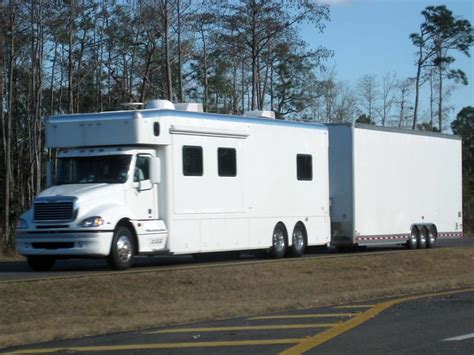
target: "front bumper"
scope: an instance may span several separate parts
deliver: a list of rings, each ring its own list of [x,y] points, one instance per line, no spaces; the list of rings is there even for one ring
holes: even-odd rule
[[[25,256],[38,255],[47,255],[70,256],[74,257],[107,256],[110,252],[113,235],[113,231],[24,231],[16,233],[16,238],[17,252],[21,255]]]

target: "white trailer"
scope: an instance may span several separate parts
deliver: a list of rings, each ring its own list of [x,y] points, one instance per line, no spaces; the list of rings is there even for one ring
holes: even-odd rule
[[[330,240],[328,149],[328,131],[327,126],[283,121],[262,117],[244,117],[185,111],[197,107],[183,104],[178,111],[171,102],[155,101],[144,110],[54,116],[48,119],[46,126],[46,146],[56,152],[57,171],[53,184],[35,199],[32,208],[23,214],[18,223],[16,239],[18,252],[27,257],[31,267],[36,270],[50,269],[57,258],[106,257],[113,268],[124,269],[132,266],[134,255],[180,254],[240,250],[268,249],[274,257],[283,257],[286,253],[296,256],[302,255],[307,245],[328,245]]]
[[[329,135],[329,164],[332,236],[332,244],[341,248],[362,245],[406,244],[410,248],[432,247],[438,238],[453,238],[462,237],[462,176],[461,139],[456,136],[434,133],[380,127],[369,125],[334,124],[328,125]]]

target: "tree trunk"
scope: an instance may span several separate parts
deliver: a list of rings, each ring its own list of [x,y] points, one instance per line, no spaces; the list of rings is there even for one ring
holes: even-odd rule
[[[180,0],[177,0],[176,8],[177,10],[177,37],[178,65],[178,98],[177,98],[179,102],[184,102],[183,81],[183,69],[182,58],[181,35],[181,5]]]
[[[172,101],[172,87],[171,64],[170,56],[169,39],[169,17],[168,4],[168,0],[164,0],[162,4],[163,8],[163,17],[164,35],[163,39],[164,43],[165,65],[166,69],[166,85],[167,99]]]
[[[68,50],[68,113],[73,113],[74,109],[74,104],[73,99],[74,101],[73,88],[73,46],[74,24],[74,0],[71,0],[70,5],[69,12],[68,45],[69,45]]]
[[[420,80],[421,75],[421,71],[423,63],[423,40],[420,40],[419,49],[419,56],[417,64],[417,71],[415,85],[415,100],[413,116],[413,120],[412,129],[416,129],[417,118],[418,114],[419,102]]]

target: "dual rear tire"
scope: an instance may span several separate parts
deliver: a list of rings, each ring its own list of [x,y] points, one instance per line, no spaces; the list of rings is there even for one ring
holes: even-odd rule
[[[283,223],[280,222],[275,226],[272,237],[272,246],[270,249],[270,256],[276,259],[283,258],[286,254],[295,257],[299,257],[303,255],[307,245],[307,237],[306,230],[303,224],[299,221],[295,226],[292,235],[292,244],[290,248],[288,248],[288,236],[287,231]]]

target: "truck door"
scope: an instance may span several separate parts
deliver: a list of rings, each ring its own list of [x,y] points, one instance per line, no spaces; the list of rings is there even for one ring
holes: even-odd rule
[[[158,219],[158,207],[156,197],[156,193],[157,185],[152,184],[150,177],[151,155],[147,154],[139,154],[137,156],[134,170],[133,183],[133,189],[129,195],[130,199],[130,206],[133,210],[136,219],[141,220]]]

